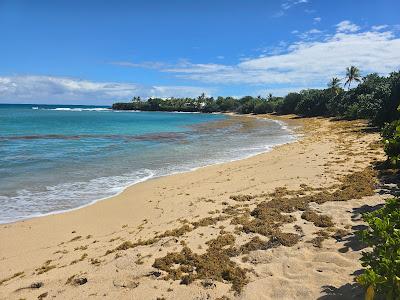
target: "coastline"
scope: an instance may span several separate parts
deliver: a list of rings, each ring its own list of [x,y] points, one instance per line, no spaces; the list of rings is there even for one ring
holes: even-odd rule
[[[92,200],[89,202],[72,208],[61,210],[56,210],[51,212],[36,214],[37,215],[21,216],[15,220],[7,221],[0,221],[0,225],[5,225],[33,219],[75,211],[95,204],[98,202],[110,199],[119,195],[132,186],[151,180],[173,175],[192,172],[202,168],[205,168],[210,166],[223,164],[246,159],[265,153],[272,151],[275,147],[289,143],[295,142],[299,136],[284,122],[280,120],[276,120],[270,117],[268,118],[260,118],[255,115],[242,115],[234,113],[212,113],[215,114],[219,114],[226,115],[232,118],[256,119],[277,122],[281,127],[281,129],[287,131],[290,137],[289,141],[282,143],[265,146],[266,148],[262,151],[244,155],[244,154],[239,157],[223,160],[217,160],[205,165],[201,165],[182,170],[174,171],[164,175],[158,175],[154,173],[145,177],[139,179],[120,188],[120,190],[114,194],[96,199]],[[197,114],[201,112],[163,112],[166,113],[187,113],[191,114],[193,113]],[[64,110],[61,108],[55,108],[54,110]],[[220,121],[211,121],[214,122],[222,122]],[[126,113],[130,111],[122,111]]]
[[[137,251],[144,257],[148,255],[156,256],[179,249],[179,244],[169,241],[162,241],[165,245],[160,244],[139,248],[136,252],[122,251],[119,257],[103,257],[106,249],[113,249],[123,241],[145,239],[167,229],[172,230],[185,219],[196,220],[221,210],[222,202],[230,201],[230,196],[240,194],[254,195],[269,192],[284,185],[289,189],[298,188],[300,183],[318,187],[324,187],[337,183],[337,177],[367,166],[376,158],[384,157],[375,150],[358,160],[341,153],[335,148],[347,138],[365,148],[380,137],[375,134],[348,133],[349,126],[364,126],[359,122],[331,122],[326,119],[301,119],[266,116],[281,121],[288,122],[305,136],[295,142],[274,147],[272,150],[243,159],[199,168],[193,171],[160,177],[129,186],[117,195],[73,211],[0,225],[0,260],[2,264],[0,271],[0,280],[19,272],[25,272],[0,285],[0,297],[17,299],[27,295],[38,294],[45,291],[62,298],[77,298],[95,293],[94,298],[105,295],[109,298],[129,298],[133,296],[152,299],[159,295],[163,297],[183,299],[189,295],[205,295],[204,289],[198,284],[183,286],[173,282],[173,292],[167,292],[168,282],[148,278],[144,275],[152,270],[150,261],[155,259],[147,257],[144,263],[137,263]],[[359,264],[356,258],[359,253],[346,253],[355,260],[350,262],[336,254],[338,245],[328,239],[328,249],[323,248],[325,253],[333,256],[334,266],[329,266],[333,273],[351,269]],[[240,297],[249,298],[272,297],[260,289],[265,282],[260,279],[270,277],[269,272],[276,274],[281,272],[272,267],[267,273],[258,270],[260,280],[252,280],[244,289]],[[282,298],[301,298],[293,291],[299,287],[298,279],[281,278],[272,281],[270,292],[278,293],[281,288]],[[294,259],[294,266],[300,262],[293,258],[298,255],[313,255],[317,250],[301,244],[301,250],[283,247],[277,248],[273,255],[284,261],[286,255]],[[340,209],[326,205],[318,208],[322,211],[332,211],[348,210],[355,206],[366,203],[371,204],[383,202],[380,196],[374,196],[341,205]],[[213,299],[225,294],[235,297],[229,290],[229,284],[216,282],[216,287],[207,291]],[[86,274],[89,281],[87,285],[80,287],[65,285],[65,281],[74,274]],[[305,296],[314,296],[321,292],[320,281],[312,282],[307,281],[303,287],[308,289]],[[38,280],[43,281],[44,287],[39,290],[16,290]],[[115,284],[115,280],[126,282],[132,280],[141,284],[136,288],[122,288]],[[200,237],[183,237],[190,245],[198,246]],[[40,274],[36,270],[50,260],[47,265],[55,267]],[[203,235],[214,235],[215,228],[211,225],[204,229]],[[334,286],[352,276],[348,274],[342,278],[332,278]],[[349,159],[347,164],[340,163],[338,157]],[[321,257],[315,264],[329,263]],[[305,238],[314,234],[305,230]],[[98,260],[100,264],[92,264],[92,260]],[[289,285],[282,290],[282,283]],[[332,126],[340,126],[333,131]],[[353,222],[346,219],[347,225]],[[337,160],[330,165],[325,164]],[[328,277],[333,275],[327,271]],[[339,217],[344,219],[344,213]]]

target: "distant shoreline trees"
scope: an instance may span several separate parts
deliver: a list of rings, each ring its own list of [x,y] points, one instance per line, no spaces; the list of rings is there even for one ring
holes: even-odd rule
[[[113,103],[112,109],[119,110],[160,111],[201,112],[205,113],[220,112],[234,112],[242,114],[262,114],[266,113],[289,114],[297,114],[303,116],[330,116],[348,119],[367,119],[374,125],[381,126],[386,122],[390,122],[400,118],[400,114],[397,108],[400,104],[400,72],[394,72],[386,77],[373,73],[361,78],[360,71],[357,67],[353,66],[346,69],[346,76],[343,89],[340,85],[341,81],[337,76],[331,79],[326,89],[306,89],[299,92],[290,93],[284,97],[275,97],[270,94],[264,98],[260,96],[256,97],[246,96],[239,99],[231,97],[207,97],[204,93],[196,98],[150,98],[146,101],[141,101],[140,97],[134,97],[132,102],[122,103]],[[349,88],[353,82],[360,83],[353,88]]]

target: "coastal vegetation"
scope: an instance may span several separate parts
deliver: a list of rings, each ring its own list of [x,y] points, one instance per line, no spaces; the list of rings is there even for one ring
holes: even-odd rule
[[[367,299],[373,299],[375,294],[379,296],[383,295],[388,300],[400,299],[400,204],[399,199],[389,199],[383,207],[373,212],[367,213],[363,216],[364,220],[369,224],[369,229],[361,232],[361,237],[362,241],[372,248],[372,251],[364,252],[362,258],[362,265],[366,268],[363,274],[358,277],[358,282],[367,287]]]
[[[116,110],[167,111],[196,112],[210,113],[215,112],[233,112],[241,114],[262,114],[266,113],[289,114],[295,114],[306,117],[318,116],[335,117],[345,119],[367,119],[374,125],[381,127],[386,123],[400,118],[400,114],[397,108],[400,104],[400,72],[393,72],[387,76],[381,76],[375,73],[361,77],[359,68],[352,66],[346,69],[346,77],[342,79],[335,77],[330,80],[325,89],[306,89],[299,92],[293,92],[283,97],[275,97],[270,94],[266,97],[258,96],[259,97],[246,96],[238,99],[233,97],[207,97],[204,93],[196,98],[170,98],[166,99],[156,98],[150,98],[143,102],[139,97],[134,97],[131,102],[123,103],[114,103],[112,108]],[[343,87],[340,86],[343,80]],[[359,83],[355,87],[354,83]]]
[[[382,296],[390,300],[400,299],[400,202],[398,197],[387,200],[383,207],[372,212],[365,213],[363,216],[364,221],[369,225],[367,229],[360,232],[360,237],[363,242],[373,250],[364,252],[361,259],[363,267],[365,267],[364,273],[357,278],[357,281],[366,288],[366,299],[374,299],[375,295]],[[394,174],[398,174],[400,158],[400,120],[396,120],[386,124],[381,132],[383,139],[385,152],[388,158],[388,164]]]

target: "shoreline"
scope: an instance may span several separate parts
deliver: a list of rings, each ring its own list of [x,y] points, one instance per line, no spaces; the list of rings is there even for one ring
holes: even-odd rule
[[[36,297],[45,292],[52,297],[74,299],[86,298],[127,299],[186,299],[196,297],[200,299],[216,299],[226,295],[229,299],[315,299],[331,293],[323,286],[332,286],[331,290],[339,289],[354,280],[353,273],[360,268],[359,258],[361,249],[353,248],[354,228],[363,224],[358,212],[361,207],[378,205],[383,202],[383,197],[377,194],[357,198],[342,202],[311,203],[310,208],[319,214],[330,216],[334,226],[332,230],[346,231],[349,235],[340,239],[325,237],[317,247],[312,242],[323,228],[303,219],[301,210],[289,214],[294,221],[282,224],[282,234],[299,236],[297,243],[279,246],[267,249],[256,248],[243,256],[233,257],[227,262],[236,268],[251,269],[236,295],[229,280],[213,280],[210,284],[198,279],[189,284],[180,284],[180,280],[164,280],[165,271],[158,272],[152,264],[170,253],[179,253],[185,245],[198,255],[205,255],[212,239],[233,235],[238,246],[255,238],[266,239],[263,235],[241,232],[228,212],[233,210],[240,222],[244,222],[244,215],[265,202],[265,197],[298,191],[306,194],[326,189],[339,184],[344,177],[355,172],[361,172],[374,161],[384,158],[383,151],[372,146],[380,139],[376,133],[363,133],[365,123],[358,121],[334,121],[319,118],[299,119],[293,117],[259,116],[273,118],[290,123],[303,135],[295,142],[274,147],[271,151],[240,160],[200,168],[194,171],[161,177],[128,187],[123,193],[75,211],[0,225],[0,283],[0,299],[15,299]],[[87,283],[81,286],[68,283],[75,278],[87,278]],[[27,288],[34,282],[43,282],[43,287],[36,289]],[[348,295],[354,295],[354,290],[350,290]]]
[[[301,136],[295,132],[295,126],[292,130],[285,121],[276,120],[270,117],[266,118],[261,117],[257,117],[257,115],[241,115],[234,113],[212,113],[215,114],[223,114],[233,118],[237,117],[254,118],[262,120],[272,121],[278,123],[281,127],[281,129],[287,131],[291,139],[290,141],[270,146],[266,146],[266,149],[262,151],[237,158],[222,161],[218,161],[202,166],[193,167],[188,170],[176,171],[163,175],[155,175],[153,174],[140,179],[123,187],[119,191],[112,195],[93,200],[88,203],[73,208],[62,210],[58,210],[46,213],[41,213],[36,215],[24,216],[12,221],[5,221],[7,222],[0,221],[0,226],[3,225],[12,224],[53,215],[55,215],[72,212],[84,208],[94,205],[98,202],[107,200],[118,196],[123,193],[129,188],[133,186],[144,182],[178,174],[190,173],[199,169],[205,168],[216,165],[227,164],[237,161],[243,160],[272,151],[276,147],[298,141]],[[191,112],[165,112],[168,113],[193,113]],[[202,113],[200,112],[192,112],[195,113]]]

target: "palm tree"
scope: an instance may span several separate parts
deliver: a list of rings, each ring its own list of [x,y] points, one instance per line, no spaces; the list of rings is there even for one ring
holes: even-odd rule
[[[357,67],[353,66],[346,68],[346,81],[344,85],[346,88],[346,85],[348,85],[348,89],[350,89],[350,86],[353,81],[360,82],[361,82],[361,78],[360,71]]]
[[[340,85],[341,80],[339,78],[335,77],[334,76],[328,84],[329,89],[333,91],[336,95],[339,93]]]

